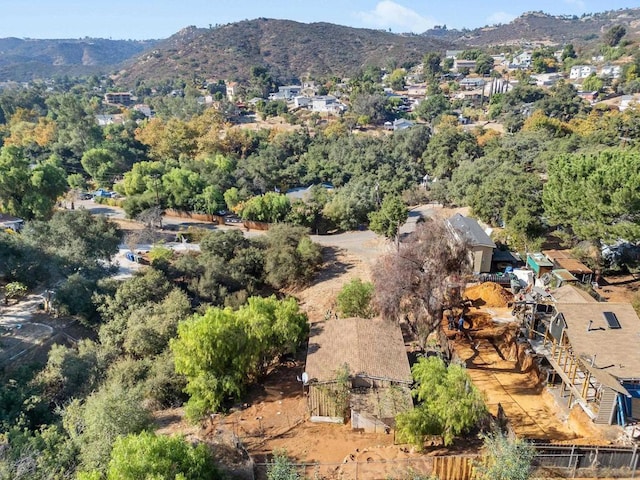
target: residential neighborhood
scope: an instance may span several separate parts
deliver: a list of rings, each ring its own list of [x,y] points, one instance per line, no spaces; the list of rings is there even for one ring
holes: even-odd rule
[[[562,14],[532,10],[454,28],[451,15],[466,16],[476,5],[420,5],[410,0],[367,3],[367,12],[329,2],[305,20],[264,17],[239,3],[243,16],[226,23],[182,26],[167,38],[155,40],[70,39],[0,38],[0,479],[377,479],[484,480],[553,478],[634,478],[640,472],[640,108],[640,8],[620,4],[589,13],[579,1],[562,5]],[[139,23],[131,35],[157,27],[167,14]],[[224,14],[202,5],[199,18],[210,20]],[[426,13],[430,8],[447,14],[448,26]],[[188,2],[171,11],[177,19],[190,12]],[[347,26],[323,18],[339,10]],[[285,2],[292,12],[312,6]],[[7,7],[5,14],[19,16],[23,10]]]

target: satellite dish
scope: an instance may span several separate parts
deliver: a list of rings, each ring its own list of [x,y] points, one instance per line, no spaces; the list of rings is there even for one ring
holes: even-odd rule
[[[307,372],[303,372],[302,375],[302,381],[305,386],[307,384],[309,380],[309,376],[308,376]]]

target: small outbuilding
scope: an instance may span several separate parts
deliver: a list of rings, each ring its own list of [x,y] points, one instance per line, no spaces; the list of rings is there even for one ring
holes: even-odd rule
[[[395,415],[413,408],[410,387],[413,381],[401,331],[397,323],[378,318],[374,319],[349,318],[328,320],[312,324],[310,335],[306,364],[305,380],[308,386],[308,404],[311,420],[317,422],[344,423],[345,418],[350,417],[352,428],[370,432],[388,432],[395,427]]]
[[[491,265],[494,249],[496,249],[496,245],[486,232],[482,228],[476,220],[459,214],[457,214],[448,219],[448,222],[457,235],[468,241],[471,248],[473,260],[473,269],[474,273],[486,273],[491,271]]]
[[[16,232],[20,231],[24,224],[24,220],[20,218],[9,215],[8,214],[0,213],[0,230],[12,230]]]

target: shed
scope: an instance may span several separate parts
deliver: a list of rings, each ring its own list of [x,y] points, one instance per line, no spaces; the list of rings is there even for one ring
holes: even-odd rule
[[[459,214],[456,214],[448,219],[448,223],[456,233],[464,239],[468,241],[471,248],[473,259],[473,269],[474,273],[483,273],[490,272],[493,253],[496,245],[478,223],[476,220]]]
[[[539,253],[527,253],[527,266],[531,268],[535,273],[536,277],[539,278],[546,273],[550,272],[553,268],[553,263],[548,260],[544,254],[537,252]]]
[[[413,408],[410,391],[413,381],[402,335],[398,323],[380,319],[347,318],[326,320],[312,325],[310,335],[306,364],[306,376],[308,380],[308,404],[312,421],[343,423],[346,414],[352,418],[352,428],[363,428],[368,431],[387,431],[394,426],[395,414]],[[338,373],[345,364],[348,368],[348,399],[344,405],[339,402],[337,393],[341,387]]]
[[[570,250],[544,250],[542,253],[546,256],[549,261],[553,263],[556,268],[561,269],[565,269],[568,271],[582,283],[591,283],[593,272],[590,268],[572,256]]]

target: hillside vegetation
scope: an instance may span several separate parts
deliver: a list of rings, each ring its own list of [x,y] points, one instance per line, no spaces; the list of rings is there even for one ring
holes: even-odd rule
[[[152,40],[145,41],[94,39],[90,38],[80,39],[35,39],[1,38],[0,43],[0,81],[6,80],[27,81],[39,78],[47,78],[57,75],[78,75],[102,72],[107,72],[125,60],[137,55],[157,42]]]
[[[426,31],[424,36],[437,36],[442,39],[468,46],[480,47],[485,46],[544,42],[555,44],[563,44],[570,43],[583,44],[599,40],[603,33],[615,25],[624,25],[630,38],[640,36],[640,8],[634,8],[585,15],[581,17],[564,15],[558,16],[551,15],[541,12],[527,12],[509,23],[463,31],[438,29]]]
[[[404,36],[377,30],[359,29],[325,23],[306,24],[287,20],[259,19],[234,23],[210,29],[187,28],[166,40],[151,52],[147,53],[128,65],[120,82],[124,84],[134,84],[136,80],[149,78],[160,79],[202,77],[241,80],[250,78],[251,66],[267,66],[274,78],[284,82],[310,75],[315,77],[328,75],[349,76],[368,65],[391,67],[417,61],[426,51],[447,49],[452,44],[434,38],[414,35]]]

